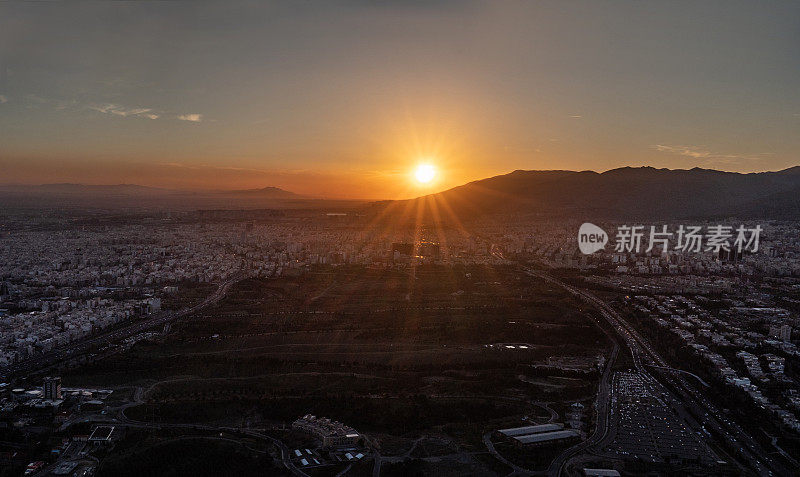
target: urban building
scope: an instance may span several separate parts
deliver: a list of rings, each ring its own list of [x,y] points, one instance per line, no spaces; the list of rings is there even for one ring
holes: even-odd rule
[[[49,400],[55,400],[62,399],[61,381],[61,377],[45,377],[43,385],[43,398]]]

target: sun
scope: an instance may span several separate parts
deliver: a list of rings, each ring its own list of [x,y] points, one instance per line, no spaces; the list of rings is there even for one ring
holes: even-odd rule
[[[414,172],[414,176],[417,182],[421,184],[428,184],[436,177],[437,173],[436,167],[433,164],[424,163],[417,166]]]

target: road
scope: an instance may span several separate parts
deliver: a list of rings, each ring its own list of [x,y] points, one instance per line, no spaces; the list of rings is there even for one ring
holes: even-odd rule
[[[528,470],[518,466],[512,462],[507,460],[507,459],[497,452],[491,439],[492,432],[488,432],[483,435],[483,441],[485,446],[490,453],[492,455],[498,460],[509,467],[513,469],[512,475],[527,476],[536,475],[541,473]]]
[[[728,446],[737,449],[737,457],[742,459],[758,474],[763,476],[792,474],[780,464],[737,424],[730,420],[713,404],[690,384],[682,375],[666,372],[659,376],[677,390],[682,400],[703,413],[703,424],[721,436],[726,436]],[[542,271],[529,269],[526,273],[558,286],[596,307],[618,336],[623,340],[630,351],[633,358],[634,366],[638,372],[652,379],[651,375],[645,370],[645,365],[668,368],[669,366],[647,341],[612,308],[606,303],[590,293],[567,284]],[[609,424],[609,396],[608,375],[611,366],[607,366],[600,384],[597,401],[597,425],[594,432],[587,441],[568,449],[551,464],[548,474],[557,477],[561,475],[566,463],[575,455],[594,446],[603,440],[608,432]]]
[[[676,373],[682,373],[691,377],[698,381],[703,387],[709,388],[710,386],[701,378],[695,374],[684,370],[667,367],[658,366],[654,365],[647,365],[652,368],[671,372]]]
[[[609,432],[610,426],[610,395],[612,370],[618,356],[620,348],[616,337],[605,327],[599,326],[613,343],[612,351],[606,363],[599,383],[597,396],[595,401],[596,425],[593,432],[586,440],[567,449],[555,459],[548,468],[547,475],[554,476],[559,476],[564,466],[572,457],[593,447],[605,439]],[[548,275],[538,271],[528,270],[525,272],[531,276],[535,276],[555,285],[566,288],[571,292],[576,290]],[[605,318],[606,311],[600,308],[601,313]]]
[[[232,285],[246,277],[245,272],[240,272],[220,284],[217,289],[200,303],[176,312],[162,312],[126,325],[114,327],[114,328],[68,344],[53,350],[10,365],[0,371],[0,381],[6,381],[16,378],[25,377],[31,373],[46,369],[54,365],[80,356],[90,351],[111,343],[120,341],[150,329],[163,326],[178,319],[188,316],[204,308],[217,303],[223,298]]]
[[[199,431],[223,432],[247,436],[270,441],[278,448],[281,454],[281,460],[284,466],[294,475],[300,477],[308,477],[310,476],[295,466],[291,459],[290,449],[279,439],[265,434],[265,430],[259,429],[253,429],[225,426],[213,426],[197,424],[188,424],[150,423],[126,419],[124,423],[116,419],[106,419],[104,420],[92,419],[88,421],[94,424],[103,424],[112,425],[117,427],[151,429],[159,430],[166,429],[183,429]]]

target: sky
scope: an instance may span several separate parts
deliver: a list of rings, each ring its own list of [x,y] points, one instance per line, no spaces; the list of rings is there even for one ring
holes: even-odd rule
[[[623,166],[700,167],[742,172],[777,170],[800,164],[800,2],[674,1],[665,2],[617,1],[318,1],[314,2],[0,2],[0,183],[131,183],[171,188],[237,189],[275,186],[303,194],[347,198],[389,199],[415,196],[518,169],[606,170]],[[411,171],[420,161],[436,165],[437,177],[429,184],[416,184]]]

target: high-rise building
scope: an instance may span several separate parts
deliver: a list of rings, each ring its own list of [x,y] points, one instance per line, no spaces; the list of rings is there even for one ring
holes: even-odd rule
[[[43,396],[45,399],[54,400],[62,398],[61,385],[61,377],[45,377],[43,387]]]
[[[393,243],[391,250],[391,259],[394,261],[404,261],[409,260],[413,253],[414,246],[410,243]]]
[[[792,329],[791,325],[785,324],[779,326],[775,325],[769,327],[769,337],[785,342],[789,342],[791,339]]]
[[[787,324],[785,324],[781,326],[780,330],[780,334],[779,338],[784,342],[788,342],[791,340],[791,336],[792,330],[791,326]]]
[[[438,243],[430,242],[420,242],[418,245],[418,256],[426,258],[430,258],[436,260],[440,259],[440,246]]]
[[[410,256],[413,254],[413,250],[414,246],[410,243],[393,243],[391,251],[393,255],[396,253],[406,256]]]

